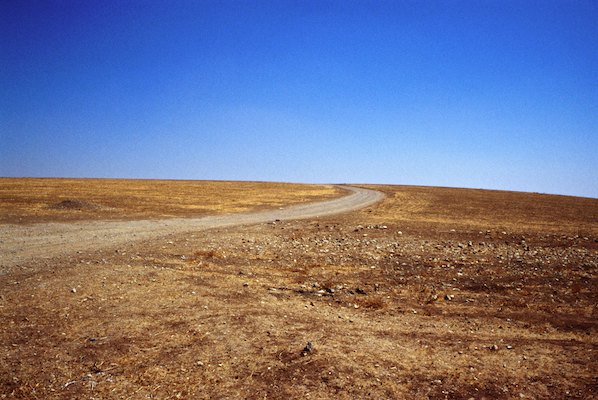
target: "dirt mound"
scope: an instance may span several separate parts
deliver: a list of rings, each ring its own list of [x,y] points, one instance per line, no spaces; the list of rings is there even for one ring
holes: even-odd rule
[[[97,209],[101,208],[101,206],[82,200],[67,199],[53,204],[49,206],[49,208],[59,210],[74,210],[93,209]]]

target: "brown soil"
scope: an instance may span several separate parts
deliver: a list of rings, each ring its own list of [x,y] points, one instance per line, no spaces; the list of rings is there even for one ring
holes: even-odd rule
[[[64,210],[73,210],[71,209],[79,210],[88,209],[92,210],[100,208],[101,206],[85,201],[68,199],[49,205],[49,209]]]
[[[598,396],[598,322],[598,200],[522,193],[394,186],[375,187],[388,195],[384,201],[361,211],[328,217],[176,234],[140,241],[130,241],[116,247],[30,261],[0,276],[0,394],[6,398],[377,398],[490,399],[527,398],[594,398]]]

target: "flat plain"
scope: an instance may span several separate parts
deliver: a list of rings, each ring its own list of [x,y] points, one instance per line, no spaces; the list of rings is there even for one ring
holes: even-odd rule
[[[104,179],[0,178],[0,223],[16,223],[65,222],[85,220],[124,220],[177,217],[194,217],[207,215],[236,213],[336,197],[341,191],[330,185],[311,185],[284,183],[217,181],[151,180]]]
[[[334,216],[167,234],[89,250],[33,259],[0,273],[0,397],[5,398],[166,398],[385,398],[430,399],[591,398],[598,397],[598,199],[511,192],[426,187],[366,185],[387,195],[383,201],[361,210]],[[208,199],[193,203],[185,193],[200,193],[202,182],[181,182],[181,194],[173,197],[160,180],[142,183],[159,201],[144,203],[146,197],[105,189],[105,181],[71,181],[69,191],[58,189],[45,199],[44,182],[32,186],[24,179],[18,191],[1,181],[3,222],[32,224],[56,221],[153,218],[195,216],[199,208],[180,205],[213,204],[201,214],[280,207],[288,203],[323,200],[342,195],[336,187],[258,183],[202,183],[224,186],[203,192]],[[107,200],[119,192],[121,206]],[[123,188],[135,186],[135,182],[118,181]],[[251,205],[240,210],[237,202]]]

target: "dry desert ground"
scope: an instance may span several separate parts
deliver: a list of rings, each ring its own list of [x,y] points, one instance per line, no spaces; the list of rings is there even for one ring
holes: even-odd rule
[[[180,222],[199,217],[285,209],[341,198],[350,192],[343,187],[253,182],[151,181],[2,178],[0,184],[0,399],[226,399],[230,398],[397,399],[585,399],[598,398],[598,199],[497,191],[407,186],[363,186],[385,194],[382,200],[355,211],[297,219],[278,218],[251,224],[209,227]],[[116,225],[123,229],[117,236],[109,230],[93,231]]]

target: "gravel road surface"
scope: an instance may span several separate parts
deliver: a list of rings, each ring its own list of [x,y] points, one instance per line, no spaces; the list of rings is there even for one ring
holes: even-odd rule
[[[385,196],[377,191],[347,186],[339,186],[351,192],[345,196],[331,200],[285,207],[279,209],[256,212],[209,216],[200,218],[180,218],[149,220],[119,221],[85,221],[69,223],[48,223],[28,225],[0,225],[0,274],[6,273],[9,268],[36,259],[42,259],[84,251],[96,250],[133,241],[153,238],[170,234],[224,227],[261,223],[279,220],[290,220],[311,218],[347,212],[366,207],[379,201]]]

